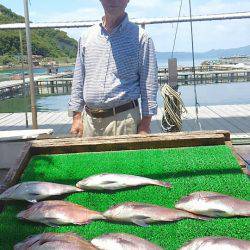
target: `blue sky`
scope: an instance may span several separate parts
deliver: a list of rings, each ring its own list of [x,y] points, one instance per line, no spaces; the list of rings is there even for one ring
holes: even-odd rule
[[[232,48],[250,45],[250,18],[243,20],[219,21],[194,23],[194,29],[195,49],[197,52],[206,51],[213,49],[221,49]],[[99,19],[104,14],[99,0],[31,0],[30,13],[30,19],[34,22],[66,21],[81,20],[94,20]],[[163,17],[174,17],[178,15],[180,0],[130,0],[127,10],[128,14],[132,18]],[[193,15],[199,15],[236,12],[250,11],[250,0],[192,0],[193,8]],[[171,51],[173,43],[175,28],[175,24],[162,24],[156,25],[146,26],[146,30],[152,36],[157,51]],[[188,24],[179,24],[179,32],[177,36],[176,51],[191,51],[190,34],[190,29]],[[23,15],[23,0],[0,0],[0,3],[11,9],[17,13]],[[69,35],[77,39],[81,33],[86,32],[86,29],[66,29]],[[183,0],[183,4],[182,15],[188,15],[188,0]]]

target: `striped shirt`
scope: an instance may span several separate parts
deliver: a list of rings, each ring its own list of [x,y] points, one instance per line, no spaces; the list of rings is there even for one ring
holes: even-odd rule
[[[86,104],[90,108],[96,108],[107,109],[122,105],[132,100],[141,98],[141,102],[142,116],[149,116],[157,113],[157,104],[156,100],[158,88],[158,74],[156,56],[153,42],[143,29],[129,21],[127,14],[123,21],[110,34],[104,29],[102,23],[93,26],[88,30],[87,34],[79,39],[77,56],[74,73],[71,96],[69,103],[69,111],[76,111],[81,112]]]

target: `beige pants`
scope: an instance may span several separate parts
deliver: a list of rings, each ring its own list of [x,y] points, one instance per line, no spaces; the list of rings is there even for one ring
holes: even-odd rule
[[[84,111],[83,120],[83,124],[84,128],[83,135],[84,137],[103,136],[112,136],[123,135],[136,134],[137,132],[138,126],[141,119],[139,107],[136,107],[136,108],[128,110],[124,112],[119,113],[114,116],[112,116],[105,118],[96,118],[92,117],[89,115]]]

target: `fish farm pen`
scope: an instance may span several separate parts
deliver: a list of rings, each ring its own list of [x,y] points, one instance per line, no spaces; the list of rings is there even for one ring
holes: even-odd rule
[[[155,186],[147,186],[116,191],[86,191],[69,195],[64,200],[78,204],[95,211],[103,212],[114,205],[126,202],[138,202],[154,204],[169,208],[174,208],[175,203],[184,196],[197,191],[208,191],[222,193],[246,200],[250,200],[250,186],[249,177],[243,172],[246,170],[243,162],[232,147],[229,132],[221,131],[203,132],[179,133],[139,136],[102,137],[81,139],[82,138],[46,138],[38,140],[19,142],[11,142],[5,143],[6,150],[5,155],[0,161],[1,166],[10,166],[9,170],[2,168],[2,177],[0,181],[0,193],[18,182],[35,181],[42,181],[73,185],[84,178],[92,175],[104,173],[131,174],[169,182],[173,185],[171,189]],[[229,218],[217,218],[204,221],[200,220],[189,219],[168,223],[154,223],[147,227],[142,227],[128,223],[105,221],[95,221],[89,224],[81,226],[69,226],[51,227],[41,224],[20,220],[15,217],[20,211],[26,209],[28,204],[20,201],[18,202],[2,203],[2,211],[0,215],[1,227],[0,242],[0,249],[13,249],[14,245],[29,236],[44,232],[74,232],[86,239],[90,240],[100,235],[108,233],[129,233],[143,238],[165,249],[176,250],[189,241],[195,238],[207,236],[222,236],[250,240],[249,227],[249,218],[245,217]],[[13,159],[14,151],[17,158]]]
[[[196,76],[194,79],[194,73],[192,72],[192,68],[188,67],[178,69],[177,81],[179,86],[184,85],[193,85],[194,81],[198,84],[217,84],[221,83],[244,82],[250,82],[250,69],[220,69],[222,70],[209,69],[209,68],[205,71],[206,67],[196,66]],[[71,89],[73,77],[73,72],[69,71],[69,72],[60,73],[56,74],[36,76],[34,80],[35,84],[35,89],[36,95],[61,94],[66,94],[71,93]],[[1,100],[28,95],[30,95],[29,90],[29,79],[25,78],[25,85],[22,80],[16,80],[0,81],[0,100]],[[169,81],[169,73],[167,68],[159,68],[158,75],[158,81],[160,85],[167,84]]]

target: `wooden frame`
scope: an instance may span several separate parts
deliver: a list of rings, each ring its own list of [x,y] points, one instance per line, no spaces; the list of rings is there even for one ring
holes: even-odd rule
[[[167,134],[136,135],[130,136],[108,137],[78,138],[56,138],[36,140],[25,142],[21,152],[16,162],[9,170],[0,183],[0,193],[7,189],[9,187],[17,183],[32,156],[46,154],[62,154],[69,153],[92,152],[106,151],[123,150],[148,149],[155,148],[170,148],[187,147],[202,146],[223,145],[227,145],[232,148],[232,151],[235,155],[241,167],[245,167],[243,162],[233,149],[230,139],[230,133],[227,131],[200,131],[196,132],[192,132],[188,133],[182,132]]]

